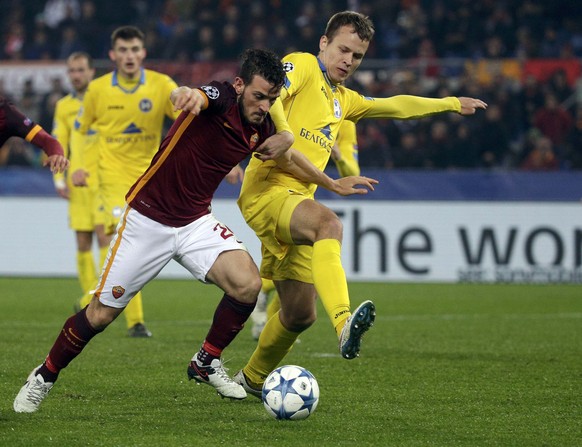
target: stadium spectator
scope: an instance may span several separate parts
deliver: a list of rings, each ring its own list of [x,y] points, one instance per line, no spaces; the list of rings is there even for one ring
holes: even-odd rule
[[[493,102],[485,113],[485,117],[479,129],[475,134],[475,143],[479,156],[478,166],[484,168],[492,168],[503,167],[505,162],[505,158],[509,151],[510,143],[510,139],[509,132],[504,121],[500,107]]]
[[[55,52],[53,43],[50,41],[49,36],[45,28],[41,25],[34,29],[33,37],[33,41],[25,43],[23,51],[23,57],[27,60],[50,60],[54,58],[54,54]]]
[[[94,1],[90,0],[84,0],[81,5],[81,14],[76,26],[77,34],[82,46],[94,58],[103,58],[107,56],[108,43],[106,34],[102,31],[104,24],[97,19],[97,7]]]
[[[508,85],[512,80],[516,84],[504,89],[505,98],[499,97],[493,86],[480,85],[477,80],[471,80],[478,92],[468,90],[470,84],[460,83],[464,62],[454,57],[491,58],[508,57],[517,62],[554,55],[574,65],[582,47],[579,26],[582,10],[569,2],[552,3],[528,0],[511,3],[451,1],[443,2],[388,2],[381,0],[369,0],[355,3],[357,7],[371,15],[377,25],[376,37],[368,49],[368,58],[390,59],[392,63],[370,75],[379,78],[359,90],[372,96],[388,96],[403,93],[426,96],[444,96],[431,90],[442,77],[453,94],[485,98],[493,104],[503,98],[502,111],[513,144],[522,146],[526,132],[533,126],[533,116],[543,104],[545,91],[553,91],[562,105],[572,114],[575,108],[571,80],[557,73],[548,81],[535,81],[533,75],[519,83],[505,73],[491,76],[503,76]],[[243,3],[206,0],[190,1],[120,2],[113,0],[84,0],[80,3],[80,16],[62,19],[55,33],[70,25],[77,29],[79,42],[96,58],[107,57],[107,39],[111,30],[121,23],[143,26],[147,31],[148,59],[162,59],[174,62],[211,61],[227,61],[236,55],[236,43],[271,48],[283,55],[296,50],[308,50],[317,41],[312,31],[322,26],[320,17],[326,17],[328,11],[343,8],[345,2],[302,0],[294,2],[274,2],[263,0],[250,0]],[[8,11],[0,19],[4,30],[0,58],[15,59],[59,58],[54,49],[46,49],[39,29],[48,28],[40,21],[46,1],[39,1],[27,6],[26,15],[20,3],[13,0],[0,0],[3,11]],[[402,73],[410,67],[420,76],[406,83],[395,82],[391,64],[397,64]],[[482,63],[488,70],[503,66],[507,60],[499,58],[494,65],[490,58]],[[418,140],[427,147],[431,144],[428,128]],[[48,39],[49,47],[59,44],[60,34]],[[192,45],[203,28],[204,43]],[[387,136],[392,145],[398,145],[398,139],[392,140]],[[241,39],[234,41],[235,29]],[[380,127],[376,130],[382,134],[387,129]],[[420,60],[428,70],[423,72]],[[438,71],[440,78],[432,78]]]
[[[533,122],[534,126],[540,130],[542,134],[549,138],[554,146],[558,147],[562,147],[573,125],[573,119],[570,113],[561,107],[558,102],[556,95],[552,92],[548,92],[545,96],[544,106],[536,111],[534,117]]]
[[[51,81],[51,90],[42,96],[39,105],[39,124],[45,128],[49,128],[52,126],[56,104],[63,97],[67,95],[67,91],[63,88],[61,77],[54,77]]]
[[[74,22],[80,18],[80,3],[76,0],[47,0],[42,13],[42,21],[52,30],[58,30],[63,23],[67,23]]]
[[[533,171],[551,171],[559,169],[559,162],[553,148],[552,142],[548,137],[541,136],[535,140],[533,149],[528,153],[520,167],[524,170]]]
[[[72,24],[62,27],[61,35],[57,49],[57,58],[61,60],[66,60],[72,53],[77,52],[85,51],[86,49],[83,43],[79,38],[76,27]]]
[[[9,27],[7,32],[4,37],[3,52],[6,59],[18,60],[22,59],[22,55],[26,40],[26,31],[23,24],[19,22],[14,22]]]
[[[39,121],[40,115],[39,105],[40,99],[34,84],[34,78],[26,78],[23,84],[22,94],[18,103],[18,107],[23,114],[37,123]]]

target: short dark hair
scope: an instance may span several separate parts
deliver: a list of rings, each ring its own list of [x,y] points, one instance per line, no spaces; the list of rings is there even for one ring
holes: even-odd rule
[[[280,58],[273,51],[262,49],[247,49],[242,53],[241,58],[242,63],[239,73],[239,77],[247,84],[251,83],[254,76],[259,75],[266,80],[276,88],[281,88],[285,80],[285,72]]]
[[[94,68],[94,62],[92,56],[88,53],[84,51],[75,51],[68,56],[67,61],[69,61],[86,58],[89,68]]]
[[[371,42],[375,32],[374,25],[369,17],[357,12],[351,11],[344,11],[335,14],[330,18],[326,26],[325,35],[329,41],[332,41],[340,28],[344,26],[352,26],[356,33],[357,33],[361,40]]]
[[[111,37],[111,45],[112,49],[115,45],[115,43],[118,39],[125,40],[130,40],[136,38],[142,41],[142,44],[145,40],[145,36],[143,32],[138,28],[134,26],[128,26],[122,26],[117,28],[112,32]]]

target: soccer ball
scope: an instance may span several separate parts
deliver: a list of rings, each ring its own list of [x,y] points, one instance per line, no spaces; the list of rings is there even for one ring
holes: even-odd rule
[[[316,409],[319,399],[319,386],[314,376],[307,370],[299,366],[291,365],[286,365],[278,368],[269,374],[264,383],[262,390],[262,401],[268,413],[273,417],[277,419],[282,419],[299,420],[307,418]]]

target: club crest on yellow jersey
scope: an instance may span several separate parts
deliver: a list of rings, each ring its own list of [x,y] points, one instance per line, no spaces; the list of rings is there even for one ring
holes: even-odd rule
[[[151,99],[145,98],[139,102],[139,107],[140,111],[144,112],[148,112],[152,110],[153,106]]]

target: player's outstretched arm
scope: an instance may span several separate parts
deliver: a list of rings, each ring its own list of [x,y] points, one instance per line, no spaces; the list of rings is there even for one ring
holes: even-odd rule
[[[378,181],[370,178],[358,176],[352,176],[334,180],[311,163],[305,155],[298,151],[291,149],[275,161],[280,168],[290,173],[298,179],[307,183],[315,184],[342,196],[357,194],[365,194],[370,190],[374,190],[374,186]]]
[[[43,166],[49,166],[52,173],[64,173],[69,166],[69,160],[63,155],[49,155],[43,163]]]
[[[69,160],[64,155],[64,150],[58,141],[41,128],[30,141],[37,146],[43,149],[47,156],[46,160],[43,163],[43,167],[48,165],[52,173],[64,173],[69,166]]]
[[[174,106],[174,110],[180,110],[192,113],[193,115],[197,115],[208,106],[207,98],[197,89],[192,89],[184,85],[173,90],[170,96],[170,100]]]
[[[471,115],[475,113],[477,109],[486,109],[488,105],[483,101],[479,99],[472,98],[466,97],[458,97],[461,104],[461,108],[460,115]]]
[[[288,131],[281,131],[265,140],[256,150],[254,156],[262,161],[274,160],[282,156],[291,146],[294,142],[294,137],[292,133]]]
[[[374,185],[379,184],[378,180],[362,176],[349,176],[334,180],[335,189],[329,189],[333,192],[342,196],[355,195],[353,194],[360,195],[367,194],[369,190],[374,191]]]

